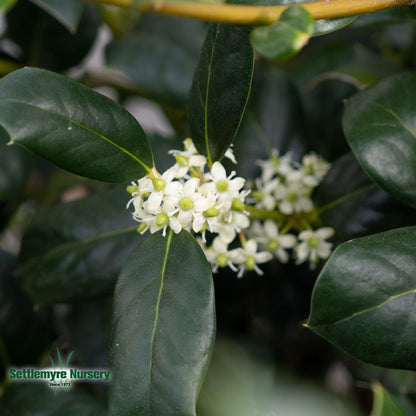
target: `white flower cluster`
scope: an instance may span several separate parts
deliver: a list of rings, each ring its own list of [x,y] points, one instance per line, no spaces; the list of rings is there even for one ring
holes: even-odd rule
[[[191,139],[184,140],[185,151],[171,150],[176,160],[175,164],[161,175],[154,171],[151,175],[142,178],[127,188],[132,197],[127,206],[134,206],[133,218],[142,223],[138,229],[142,234],[148,230],[152,233],[162,230],[164,236],[168,226],[177,234],[183,229],[197,233],[202,233],[201,245],[205,246],[205,230],[218,235],[211,249],[206,249],[207,257],[212,260],[213,267],[229,265],[234,269],[239,266],[242,274],[246,268],[259,270],[255,261],[251,260],[251,255],[260,262],[264,259],[256,250],[252,242],[248,242],[243,249],[237,249],[232,252],[228,252],[228,245],[236,239],[237,234],[250,225],[248,214],[245,210],[245,199],[249,192],[243,189],[245,184],[245,179],[235,176],[235,171],[227,176],[226,170],[220,162],[216,162],[208,170],[206,157],[198,153]],[[226,156],[235,162],[233,152],[228,149]],[[217,253],[214,259],[212,255],[215,249]]]
[[[314,189],[322,180],[329,168],[329,164],[326,161],[314,154],[305,155],[302,160],[302,164],[294,162],[290,153],[283,156],[279,157],[277,150],[274,150],[270,159],[265,161],[257,161],[262,170],[261,176],[255,182],[257,190],[252,194],[256,199],[256,207],[268,210],[272,210],[276,209],[283,214],[289,215],[295,213],[306,212],[310,212],[314,209],[314,205],[310,197]]]
[[[280,215],[279,220],[283,231],[281,232],[276,222],[270,219],[266,220],[262,223],[258,221],[254,221],[248,233],[258,241],[260,247],[269,251],[282,263],[288,262],[290,256],[288,250],[292,249],[297,265],[309,260],[312,269],[319,260],[328,258],[333,245],[326,240],[334,235],[334,230],[329,227],[324,227],[313,230],[308,218],[314,218],[313,212],[316,208],[311,198],[312,191],[319,185],[329,169],[329,163],[312,153],[304,156],[301,163],[295,162],[290,153],[279,157],[278,151],[274,150],[270,159],[265,161],[257,161],[262,171],[260,177],[255,181],[256,189],[253,193],[255,207],[272,212],[276,212]],[[297,236],[288,232],[294,229],[301,230]]]
[[[239,278],[247,271],[253,270],[262,275],[259,265],[275,257],[282,262],[287,262],[289,258],[288,249],[293,249],[298,264],[308,260],[313,264],[329,256],[332,245],[325,240],[333,234],[333,229],[323,228],[314,231],[306,229],[300,232],[298,238],[286,232],[280,233],[277,223],[269,218],[263,222],[257,221],[250,223],[246,202],[246,198],[250,191],[244,190],[245,178],[237,177],[234,171],[229,176],[221,162],[214,162],[208,169],[206,157],[198,153],[191,139],[186,139],[184,143],[185,151],[170,150],[177,162],[161,175],[155,171],[133,183],[126,189],[133,195],[126,207],[134,206],[133,218],[141,223],[137,230],[142,233],[148,230],[152,233],[162,230],[164,236],[168,227],[178,234],[183,229],[201,234],[199,241],[214,272],[223,267],[228,267],[237,272]],[[329,165],[314,154],[303,157],[302,164],[293,163],[289,154],[280,158],[275,151],[269,161],[259,161],[262,172],[261,176],[256,182],[256,189],[253,193],[255,209],[276,212],[285,218],[290,219],[292,214],[311,212],[314,208],[310,195],[326,173]],[[207,246],[205,235],[206,231],[214,234],[211,244]],[[235,163],[234,156],[230,148],[225,155]]]

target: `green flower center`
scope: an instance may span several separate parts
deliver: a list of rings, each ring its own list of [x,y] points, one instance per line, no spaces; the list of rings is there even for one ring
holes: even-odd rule
[[[216,187],[219,193],[220,192],[224,192],[228,190],[229,185],[227,181],[225,180],[221,180],[217,182]]]
[[[267,250],[269,251],[273,251],[279,249],[281,246],[280,242],[276,240],[272,239],[268,241]]]
[[[310,238],[309,237],[308,243],[311,248],[316,249],[318,247],[320,240],[315,236]]]
[[[247,268],[249,271],[254,270],[256,263],[255,257],[253,256],[248,256],[245,261],[245,264]]]
[[[288,192],[287,196],[287,200],[290,202],[296,202],[298,199],[298,194],[294,192]]]
[[[221,268],[226,267],[228,262],[228,256],[225,254],[219,254],[218,256],[217,254],[216,260],[218,264]]]
[[[189,198],[187,197],[185,197],[180,200],[179,204],[182,209],[182,210],[187,211],[191,210],[194,206],[194,202]]]
[[[169,222],[169,218],[167,214],[165,213],[159,213],[156,219],[156,225],[158,226],[162,226],[168,223]]]

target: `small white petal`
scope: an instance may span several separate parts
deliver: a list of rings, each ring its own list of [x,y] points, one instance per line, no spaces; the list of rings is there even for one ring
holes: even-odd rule
[[[334,229],[330,227],[325,227],[318,229],[316,232],[316,236],[320,238],[321,239],[326,239],[332,237],[334,234]]]
[[[169,220],[169,225],[172,230],[173,230],[175,234],[177,234],[182,230],[182,226],[179,221],[176,217],[172,216]]]
[[[226,179],[226,171],[222,164],[219,162],[215,162],[212,166],[211,170],[211,174],[215,181],[216,180],[217,181]]]

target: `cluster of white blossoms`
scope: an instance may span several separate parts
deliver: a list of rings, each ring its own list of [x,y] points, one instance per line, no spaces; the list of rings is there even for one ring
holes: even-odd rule
[[[311,269],[322,259],[328,258],[332,249],[332,244],[326,240],[334,236],[334,230],[329,227],[324,227],[313,230],[310,220],[316,218],[315,212],[316,207],[311,197],[314,190],[322,181],[331,166],[325,160],[313,153],[304,156],[301,163],[294,161],[290,153],[279,157],[277,150],[273,150],[272,155],[268,160],[257,162],[261,169],[261,176],[255,180],[255,189],[252,193],[254,206],[267,212],[279,213],[274,220],[267,219],[263,222],[257,221],[252,222],[249,233],[251,237],[256,239],[260,248],[265,249],[281,262],[286,264],[290,257],[289,251],[290,249],[297,264],[309,261]],[[300,231],[298,235],[290,233],[294,230]]]
[[[186,139],[184,143],[185,151],[173,150],[169,152],[175,157],[176,163],[162,174],[154,170],[148,175],[131,184],[127,189],[132,197],[126,207],[134,206],[133,218],[142,224],[137,228],[140,233],[161,231],[164,236],[168,227],[177,233],[184,229],[199,235],[198,239],[214,272],[223,267],[230,267],[240,277],[247,271],[253,270],[262,275],[259,265],[277,257],[282,263],[289,260],[288,250],[292,248],[297,264],[309,260],[313,265],[330,254],[331,244],[325,240],[333,235],[333,229],[323,228],[314,231],[305,228],[297,237],[290,233],[292,226],[280,233],[277,223],[271,219],[251,221],[248,209],[253,210],[276,212],[289,224],[292,214],[312,212],[314,205],[310,197],[313,190],[319,183],[328,170],[328,164],[315,155],[308,155],[304,157],[301,164],[294,163],[289,155],[281,157],[275,151],[269,160],[259,162],[262,172],[261,176],[256,182],[256,190],[252,193],[254,206],[250,207],[247,203],[247,196],[252,191],[244,189],[246,181],[243,177],[236,177],[234,170],[229,176],[221,162],[215,162],[209,169],[206,157],[198,153],[191,139]],[[236,163],[234,156],[230,148],[224,155]],[[207,244],[206,231],[212,234]]]

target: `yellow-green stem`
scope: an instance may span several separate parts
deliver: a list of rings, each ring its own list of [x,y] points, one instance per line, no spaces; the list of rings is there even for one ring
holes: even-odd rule
[[[277,222],[279,222],[285,219],[284,215],[277,211],[270,211],[263,209],[256,208],[252,206],[249,205],[245,205],[245,211],[249,212],[250,216],[250,219],[257,219],[262,220],[271,219]]]
[[[138,9],[147,12],[218,22],[238,24],[270,24],[276,21],[290,5],[266,6],[253,6],[215,3],[189,2],[180,1],[176,2],[172,1],[166,2],[159,0],[152,3],[143,3],[136,0],[86,0],[98,3],[107,4],[128,8]],[[305,3],[297,3],[303,7],[316,19],[343,17],[353,15],[373,12],[401,5],[410,4],[410,0],[321,0]]]

